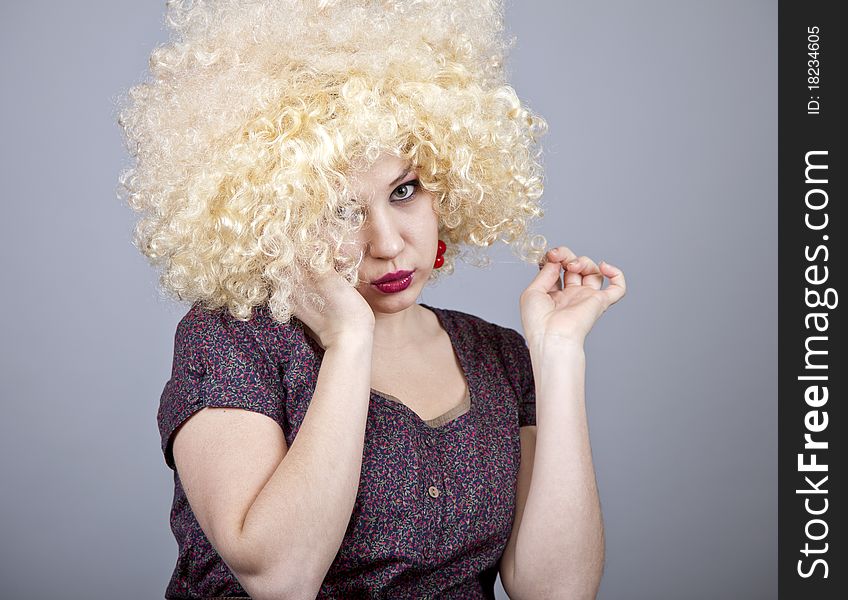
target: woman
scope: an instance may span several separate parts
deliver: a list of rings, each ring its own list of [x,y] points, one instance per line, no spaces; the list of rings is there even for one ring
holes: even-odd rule
[[[504,79],[501,3],[437,0],[395,2],[306,0],[267,1],[169,2],[168,20],[177,35],[151,56],[152,81],[132,88],[120,119],[136,164],[121,177],[131,206],[143,214],[135,239],[141,250],[162,269],[162,288],[193,305],[176,329],[173,372],[161,397],[158,419],[166,463],[174,470],[175,490],[171,522],[180,552],[165,598],[242,597],[263,598],[492,598],[496,574],[512,598],[595,596],[603,562],[603,533],[583,402],[584,339],[599,316],[625,293],[622,271],[561,246],[543,253],[544,238],[528,236],[528,223],[541,215],[542,174],[534,146],[545,122],[524,108]],[[452,269],[459,247],[487,247],[501,238],[530,263],[542,265],[519,299],[524,336],[472,315],[415,302],[427,282]]]

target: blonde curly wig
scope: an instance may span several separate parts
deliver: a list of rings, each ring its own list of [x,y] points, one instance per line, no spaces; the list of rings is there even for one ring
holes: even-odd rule
[[[134,244],[161,270],[161,287],[179,300],[201,303],[208,308],[227,307],[235,318],[250,319],[253,307],[267,302],[276,321],[288,322],[295,301],[315,300],[299,282],[334,268],[352,285],[356,285],[359,262],[344,252],[344,244],[363,223],[361,200],[352,198],[349,173],[367,167],[384,151],[410,160],[424,189],[434,193],[440,236],[448,244],[444,267],[434,270],[430,280],[451,272],[460,247],[488,247],[500,238],[523,260],[536,265],[543,257],[546,239],[529,235],[529,222],[542,216],[543,177],[537,138],[547,130],[545,121],[524,107],[506,80],[503,63],[510,42],[504,38],[501,0],[168,0],[166,19],[172,39],[151,52],[149,80],[130,88],[120,100],[118,120],[133,162],[120,175],[120,193],[141,216],[135,228]]]

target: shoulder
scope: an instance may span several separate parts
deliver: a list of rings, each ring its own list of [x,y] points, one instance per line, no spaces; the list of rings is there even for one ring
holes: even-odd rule
[[[209,309],[196,302],[182,318],[176,327],[175,340],[175,347],[198,359],[207,358],[211,356],[230,353],[235,348],[252,348],[259,351],[272,350],[283,350],[290,345],[285,342],[293,338],[295,326],[292,322],[281,323],[274,320],[267,305],[261,305],[254,308],[253,313],[249,319],[240,319],[230,314],[227,308]]]
[[[267,305],[261,305],[254,307],[251,317],[247,319],[240,319],[234,316],[225,308],[208,309],[199,303],[195,303],[182,318],[179,323],[177,329],[187,335],[194,334],[202,337],[221,330],[250,331],[260,332],[263,330],[277,328],[284,329],[292,327],[291,323],[286,324],[280,323],[274,320]]]

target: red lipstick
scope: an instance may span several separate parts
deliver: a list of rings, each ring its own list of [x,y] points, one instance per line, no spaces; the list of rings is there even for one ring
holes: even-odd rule
[[[411,271],[400,270],[395,272],[387,274],[371,282],[375,284],[385,283],[391,281],[403,279],[413,272]]]
[[[396,293],[405,290],[412,282],[414,275],[414,271],[399,271],[385,275],[372,283],[373,286],[383,293]]]

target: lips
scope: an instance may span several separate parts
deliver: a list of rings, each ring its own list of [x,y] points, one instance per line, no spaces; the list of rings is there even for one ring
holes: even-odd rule
[[[381,283],[375,283],[371,284],[375,289],[384,294],[393,294],[401,292],[407,289],[412,283],[414,276],[414,272],[408,272],[409,274],[405,277]]]
[[[402,270],[391,273],[389,273],[371,282],[374,284],[380,284],[392,281],[400,280],[405,278],[413,272],[411,271]]]

